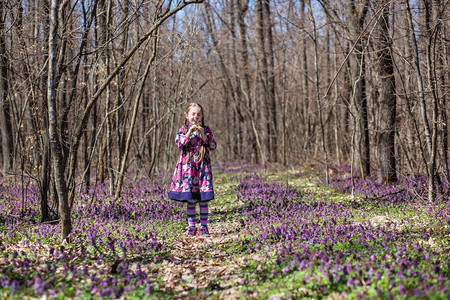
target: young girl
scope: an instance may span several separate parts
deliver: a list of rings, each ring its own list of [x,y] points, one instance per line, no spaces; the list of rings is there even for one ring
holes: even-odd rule
[[[210,128],[204,125],[204,116],[203,109],[199,103],[190,103],[186,109],[184,125],[178,131],[175,141],[179,149],[181,149],[178,159],[168,197],[173,200],[187,202],[188,236],[193,236],[197,234],[196,221],[196,205],[198,202],[200,209],[200,223],[201,221],[200,234],[203,236],[210,236],[207,225],[208,215],[208,201],[214,200],[213,182],[211,170],[211,164],[209,152],[216,149],[216,143]]]

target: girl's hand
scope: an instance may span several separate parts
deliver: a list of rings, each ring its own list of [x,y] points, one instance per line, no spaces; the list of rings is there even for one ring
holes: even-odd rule
[[[203,127],[199,125],[193,125],[195,124],[191,125],[189,131],[187,133],[188,138],[192,133],[193,131],[198,130],[204,142],[205,140],[206,142],[206,135]]]
[[[190,126],[188,132],[185,134],[189,137],[191,135],[194,129],[193,126]]]
[[[203,139],[204,135],[206,137],[204,133],[204,130],[202,126],[193,124],[191,122],[191,124],[187,133],[186,134],[187,137],[189,137],[192,133],[193,132],[197,130],[199,131]]]
[[[196,126],[199,131],[204,142],[206,142],[206,138],[207,140],[206,136],[205,131],[203,127],[199,125],[193,125]]]

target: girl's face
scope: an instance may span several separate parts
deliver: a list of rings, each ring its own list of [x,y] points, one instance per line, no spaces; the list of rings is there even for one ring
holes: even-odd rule
[[[196,106],[192,106],[194,107],[191,107],[186,115],[186,119],[187,119],[189,123],[193,123],[195,121],[200,122],[203,116],[202,117],[202,112],[200,107]]]

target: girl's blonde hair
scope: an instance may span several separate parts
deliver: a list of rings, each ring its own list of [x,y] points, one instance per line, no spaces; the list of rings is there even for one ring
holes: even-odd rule
[[[187,131],[189,123],[189,121],[186,117],[186,116],[189,112],[191,108],[195,107],[199,107],[201,112],[202,117],[201,120],[201,126],[204,127],[204,112],[203,108],[200,104],[193,102],[188,105],[185,111],[185,118],[184,125],[187,133]],[[202,145],[200,151],[200,158],[199,162],[202,162],[206,152],[206,149],[204,145]],[[190,159],[190,155],[191,145],[190,142],[187,146],[187,163],[189,163]]]

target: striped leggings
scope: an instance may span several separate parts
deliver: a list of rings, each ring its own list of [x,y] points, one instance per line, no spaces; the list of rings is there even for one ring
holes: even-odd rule
[[[188,223],[190,227],[195,227],[196,223],[196,204],[194,203],[187,203],[187,207],[186,211],[187,215]],[[209,211],[208,206],[208,202],[206,201],[204,202],[197,202],[199,203],[200,211],[200,220],[201,226],[207,226],[208,216]]]

